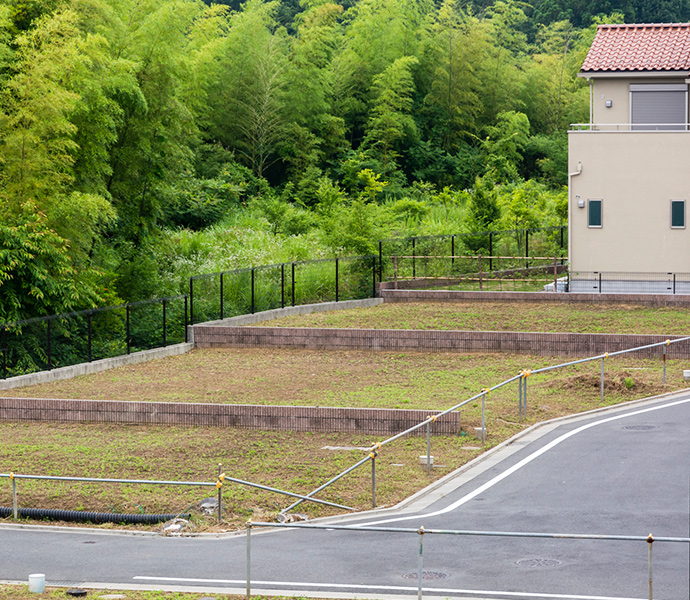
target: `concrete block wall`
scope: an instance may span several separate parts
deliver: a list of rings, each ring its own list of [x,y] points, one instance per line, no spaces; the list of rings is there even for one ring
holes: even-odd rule
[[[424,421],[428,416],[439,413],[434,411],[387,409],[373,409],[216,404],[78,400],[15,398],[0,398],[0,421],[68,422],[192,426],[208,426],[268,430],[378,434],[387,436],[396,434]],[[458,434],[460,427],[460,413],[451,413],[438,419],[431,429],[433,435]],[[426,434],[426,426],[416,431],[417,435]]]

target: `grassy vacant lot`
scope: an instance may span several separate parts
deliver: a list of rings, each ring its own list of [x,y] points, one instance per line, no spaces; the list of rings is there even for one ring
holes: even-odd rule
[[[211,597],[221,600],[244,600],[246,596],[219,594],[208,594],[173,592],[120,590],[88,590],[88,597],[97,600],[101,597],[112,594],[121,595],[124,600],[198,600]],[[65,588],[55,588],[47,587],[45,593],[40,595],[28,592],[28,586],[5,586],[0,589],[3,600],[34,600],[38,599],[57,600],[63,600],[68,597],[65,593]],[[268,596],[251,596],[255,600],[282,600],[282,597]],[[303,600],[298,597],[293,600]]]
[[[483,302],[476,303],[385,303],[373,308],[338,311],[291,317],[260,323],[264,326],[395,329],[505,331],[653,334],[683,335],[690,334],[690,311],[677,308],[632,306],[624,305],[570,305],[564,304]]]
[[[559,363],[559,359],[527,356],[434,353],[353,352],[318,352],[295,350],[225,350],[198,350],[185,355],[65,381],[3,392],[7,396],[114,399],[159,401],[415,408],[430,410],[445,409],[522,371]],[[305,494],[366,455],[364,449],[381,440],[367,435],[319,434],[203,428],[8,423],[0,424],[0,472],[215,482],[219,462],[227,475]],[[519,421],[516,382],[490,395],[487,404],[487,448],[495,445],[536,422],[601,406],[598,361],[528,378],[528,412],[524,421]],[[19,482],[20,506],[122,512],[187,512],[203,498],[214,494],[215,488],[194,488]],[[481,453],[480,443],[467,433],[480,424],[480,402],[474,402],[462,409],[463,434],[433,438],[432,450],[437,468],[428,476],[420,466],[418,456],[426,453],[424,437],[407,437],[383,448],[377,460],[377,504],[390,506]],[[682,364],[671,359],[668,364],[668,386],[662,386],[662,359],[639,360],[629,356],[606,361],[606,405],[683,388]],[[228,484],[223,489],[225,511],[219,528],[212,517],[193,516],[197,530],[228,530],[240,527],[247,519],[268,520],[291,502],[281,496]],[[371,506],[370,471],[367,465],[323,493],[320,497],[363,510]],[[7,479],[0,479],[0,505],[11,506],[11,487]],[[303,505],[298,510],[314,517],[333,513],[333,509]],[[379,308],[352,313],[356,316],[371,315],[364,326],[370,326],[380,316]],[[447,320],[441,312],[458,310],[456,305],[435,306],[438,319]],[[528,329],[534,317],[529,313],[516,329]],[[510,305],[506,313],[520,313],[521,305]],[[388,305],[402,311],[409,305]]]

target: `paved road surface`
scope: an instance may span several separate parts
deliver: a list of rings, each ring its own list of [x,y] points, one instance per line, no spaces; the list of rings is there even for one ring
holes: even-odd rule
[[[463,470],[399,510],[353,515],[337,522],[407,528],[595,534],[688,537],[690,518],[690,395],[676,395],[566,420],[534,429]],[[625,542],[424,535],[424,596],[500,599],[648,599],[647,542]],[[246,579],[246,536],[183,539],[99,533],[85,530],[58,531],[0,526],[0,579],[26,582],[30,573],[44,572],[48,583],[167,587],[243,593]],[[416,534],[305,530],[255,531],[251,539],[252,592],[265,594],[274,591],[304,595],[347,597],[416,595],[420,537]],[[690,549],[686,543],[656,543],[653,548],[654,599],[690,599]]]

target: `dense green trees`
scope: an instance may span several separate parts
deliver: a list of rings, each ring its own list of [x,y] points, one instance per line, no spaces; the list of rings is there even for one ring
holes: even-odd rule
[[[182,277],[193,272],[328,254],[368,252],[381,236],[562,224],[565,217],[566,135],[567,124],[587,119],[588,90],[576,75],[593,35],[592,18],[618,9],[626,19],[686,20],[687,0],[585,2],[496,0],[490,4],[449,0],[359,0],[342,4],[332,0],[229,0],[216,3],[189,0],[0,0],[0,319],[9,320],[180,291]]]

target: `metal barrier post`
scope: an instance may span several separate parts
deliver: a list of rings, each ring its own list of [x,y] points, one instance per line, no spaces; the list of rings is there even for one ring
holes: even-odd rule
[[[383,272],[383,258],[382,241],[379,241],[379,280],[380,284],[382,282]]]
[[[294,308],[295,304],[295,264],[293,261],[291,265],[292,271],[291,283],[292,291],[292,305]]]
[[[194,325],[193,301],[193,283],[194,279],[190,277],[190,282],[189,303],[189,307],[190,325]]]
[[[224,316],[224,274],[222,271],[220,274],[220,319],[223,320]]]
[[[130,343],[130,306],[128,303],[126,306],[126,352],[128,356],[131,350]]]
[[[417,596],[418,600],[422,600],[422,596],[423,560],[423,539],[425,531],[422,525],[417,532],[420,536],[419,553],[418,562],[418,594]]]
[[[652,575],[652,547],[654,540],[652,534],[650,533],[647,539],[648,545],[648,580],[649,600],[653,600],[652,583],[653,580]]]
[[[376,286],[376,256],[372,254],[372,298],[373,298],[377,297]]]
[[[377,452],[375,451],[371,453],[372,475],[372,508],[376,508],[376,468],[375,468]]]
[[[163,346],[165,347],[167,346],[166,329],[167,324],[166,321],[166,300],[164,297],[163,302],[163,316],[162,314],[163,320],[162,326],[163,332]]]
[[[250,598],[251,592],[251,534],[252,524],[250,521],[247,525],[247,535],[246,564],[246,596]]]
[[[485,425],[485,407],[486,393],[485,391],[482,395],[482,406],[481,425],[482,443],[484,446],[485,442],[485,436],[486,432]]]
[[[600,273],[598,273],[598,292],[601,293],[602,291],[602,274]]]
[[[285,263],[281,263],[281,309],[285,307]]]
[[[524,377],[522,376],[518,379],[519,389],[519,417],[520,421],[522,421],[523,413],[523,400],[522,396],[523,382]]]
[[[251,314],[255,314],[255,269],[256,268],[252,267],[251,272]]]
[[[338,302],[339,300],[339,281],[338,283],[339,275],[339,258],[335,257],[335,301]]]
[[[430,423],[431,422],[427,423],[427,449],[426,454],[427,474],[431,474],[431,467],[430,444],[430,438],[431,440],[430,431]]]
[[[188,298],[185,294],[184,301],[184,327],[185,339],[185,343],[188,343]]]
[[[604,399],[604,372],[605,368],[604,363],[605,358],[601,358],[601,369],[600,390],[601,400],[603,403]]]
[[[1,345],[2,344],[3,368],[3,379],[6,379],[7,375],[7,359],[6,354],[7,350],[6,343],[6,327],[2,325],[1,329],[2,333]]]
[[[51,322],[49,318],[46,322],[47,326],[47,366],[48,370],[52,370],[51,349]],[[127,353],[129,354],[129,350]]]
[[[10,473],[10,477],[12,481],[13,503],[13,514],[14,520],[18,520],[18,503],[17,499],[16,480],[13,473]]]
[[[412,261],[413,275],[413,279],[416,279],[416,239],[414,236],[412,239]]]
[[[92,314],[90,311],[87,315],[87,338],[88,358],[88,362],[92,362]]]
[[[666,370],[667,350],[667,346],[663,346],[663,384],[666,385]]]
[[[218,509],[217,514],[218,522],[219,526],[221,522],[222,508],[222,482],[224,478],[222,471],[222,464],[218,462],[218,480],[217,484],[218,502]]]

